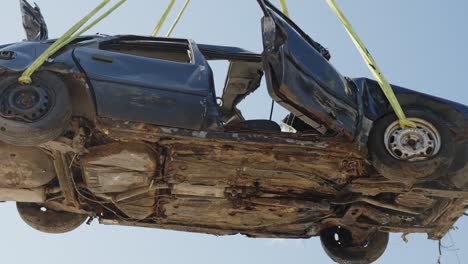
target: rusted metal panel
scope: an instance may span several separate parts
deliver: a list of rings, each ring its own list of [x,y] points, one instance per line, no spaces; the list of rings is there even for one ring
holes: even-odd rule
[[[254,204],[272,206],[279,207],[305,209],[311,209],[319,211],[330,211],[331,207],[329,203],[322,201],[324,202],[319,202],[299,200],[293,200],[286,198],[281,199],[263,198],[251,198],[250,201]]]
[[[366,150],[357,148],[355,144],[339,137],[312,136],[303,138],[299,135],[288,134],[286,137],[284,134],[262,133],[240,133],[225,131],[197,131],[173,128],[168,128],[142,123],[125,121],[106,118],[98,118],[97,123],[97,129],[109,136],[117,140],[129,141],[130,139],[154,142],[159,142],[161,138],[168,138],[178,140],[185,139],[202,142],[211,145],[215,143],[224,144],[237,144],[241,143],[255,147],[260,147],[291,148],[312,151],[317,151],[325,155],[359,159],[363,159],[367,154]]]
[[[394,193],[399,194],[408,193],[412,193],[415,195],[423,195],[428,197],[449,198],[453,198],[468,199],[468,192],[464,191],[455,190],[446,190],[438,189],[427,187],[414,187],[405,185],[405,184],[393,182],[387,180],[379,182],[380,181],[361,181],[357,180],[359,181],[355,181],[347,187],[350,192],[359,193],[370,196],[375,196],[382,193]]]
[[[430,198],[422,194],[411,192],[412,193],[407,193],[401,194],[396,197],[395,202],[400,205],[411,208],[428,208],[432,207],[435,201],[435,199]]]
[[[139,220],[143,220],[149,217],[153,214],[154,214],[154,207],[156,202],[154,197],[150,196],[146,197],[144,197],[140,199],[135,199],[134,201],[118,203],[116,205],[120,210],[133,219]]]
[[[210,184],[216,182],[228,185],[251,187],[256,184],[270,190],[288,190],[299,192],[314,192],[326,194],[335,194],[339,185],[346,183],[349,177],[356,175],[346,170],[341,170],[341,161],[325,156],[316,155],[309,153],[293,153],[280,151],[245,148],[240,144],[233,146],[206,146],[187,143],[186,144],[166,145],[169,150],[168,154],[170,158],[166,164],[166,172],[173,182],[184,181],[191,181],[202,184]]]
[[[164,152],[164,160],[161,174],[154,179],[168,189],[158,189],[156,197],[156,214],[136,225],[158,227],[215,234],[243,233],[250,236],[273,237],[306,237],[317,234],[324,218],[330,223],[349,223],[349,219],[339,211],[328,210],[331,204],[345,208],[349,205],[362,204],[361,217],[355,217],[353,226],[378,230],[385,232],[436,232],[437,228],[444,226],[437,219],[450,209],[450,205],[442,205],[436,209],[438,215],[431,218],[433,204],[447,197],[466,197],[464,192],[409,185],[387,180],[378,175],[366,164],[366,152],[356,150],[356,146],[339,139],[314,136],[305,138],[271,133],[256,133],[228,131],[214,131],[196,132],[182,129],[166,128],[151,125],[100,118],[97,128],[110,138],[120,141],[144,140],[152,143]],[[382,193],[395,193],[393,200],[377,198]],[[349,197],[346,203],[341,203],[340,197]],[[433,220],[421,226],[423,219]]]
[[[0,187],[7,188],[23,188],[28,189],[41,187],[47,184],[56,177],[55,168],[50,158],[45,152],[38,148],[12,146],[4,143],[0,143]]]
[[[73,177],[72,172],[70,169],[71,165],[71,161],[68,160],[67,156],[66,156],[60,152],[56,151],[52,151],[52,157],[60,187],[61,188],[65,198],[64,204],[78,208],[79,208],[79,203],[77,199],[75,190],[75,186],[73,182]]]
[[[82,158],[82,173],[85,183],[89,189],[95,193],[117,193],[146,186],[148,186],[157,174],[158,164],[158,153],[149,146],[142,143],[134,143],[122,144],[116,143],[95,147],[90,149],[90,154],[86,155]]]
[[[23,189],[17,188],[19,189],[7,188],[0,188],[0,201],[13,201],[18,202],[37,203],[41,203],[45,202],[46,198],[46,193],[44,188],[27,189]]]
[[[435,222],[436,226],[432,231],[428,233],[430,239],[439,240],[443,238],[449,231],[458,220],[464,213],[468,205],[468,201],[465,199],[456,199],[451,202],[450,206],[446,209],[444,214],[437,218]]]

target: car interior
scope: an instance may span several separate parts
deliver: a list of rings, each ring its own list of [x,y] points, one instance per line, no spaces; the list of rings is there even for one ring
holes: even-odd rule
[[[173,42],[156,41],[146,40],[123,40],[121,41],[112,42],[108,43],[104,43],[100,45],[100,49],[109,51],[122,53],[130,55],[138,56],[162,60],[164,60],[182,63],[192,63],[193,61],[191,54],[190,48],[188,43],[177,43],[177,45]]]

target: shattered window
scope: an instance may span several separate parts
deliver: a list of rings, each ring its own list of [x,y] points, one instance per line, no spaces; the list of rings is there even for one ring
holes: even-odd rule
[[[192,58],[190,50],[188,43],[177,43],[161,41],[141,40],[123,40],[121,41],[108,43],[101,45],[101,49],[109,51],[150,58],[171,61],[183,63],[192,63]]]

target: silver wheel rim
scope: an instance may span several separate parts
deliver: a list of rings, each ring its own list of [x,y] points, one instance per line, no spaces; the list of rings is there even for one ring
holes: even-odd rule
[[[402,129],[400,126],[399,121],[396,121],[389,126],[385,132],[384,141],[387,150],[392,157],[399,160],[410,161],[410,162],[427,160],[435,156],[439,153],[441,146],[441,138],[439,132],[431,123],[419,118],[408,118],[418,126],[415,128],[406,128]]]

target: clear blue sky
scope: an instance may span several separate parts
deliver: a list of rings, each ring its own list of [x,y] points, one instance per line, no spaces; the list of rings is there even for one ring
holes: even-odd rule
[[[325,264],[332,263],[323,253],[318,239],[286,241],[282,240],[250,239],[238,236],[217,238],[213,236],[148,229],[94,225],[84,226],[71,234],[61,235],[47,235],[36,232],[24,224],[17,215],[14,204],[3,204],[0,208],[2,218],[0,228],[1,263],[43,263],[56,264],[109,263],[118,264],[141,263],[176,264],[199,263],[209,264],[250,263],[285,264]],[[371,51],[389,80],[393,83],[467,104],[468,99],[468,0],[443,0],[391,0],[337,0],[344,10]],[[193,0],[186,14],[172,36],[193,39],[199,43],[220,44],[238,46],[261,53],[260,11],[255,0]],[[344,30],[326,4],[326,0],[288,0],[291,16],[306,32],[331,50],[333,64],[344,74],[352,77],[371,76]],[[124,33],[148,35],[169,1],[130,0],[122,8],[89,33],[120,34]],[[392,236],[387,252],[377,263],[389,264],[398,263],[436,263],[438,255],[437,243],[426,240],[424,235],[410,235],[408,244],[403,243],[398,234]],[[41,7],[48,23],[51,37],[57,37],[100,1],[53,0],[35,0]],[[444,240],[444,245],[453,247],[443,252],[443,263],[468,263],[468,219],[462,219],[457,224],[458,229]],[[3,0],[2,7],[0,43],[8,43],[24,39],[17,0]],[[243,104],[244,114],[250,118],[264,118],[268,116],[270,100],[263,87]],[[226,65],[221,62],[213,65],[219,92],[224,81]],[[275,113],[275,119],[280,120],[285,113],[282,109]],[[182,6],[183,0],[178,0],[177,7]],[[174,14],[169,17],[169,21],[173,20]]]

